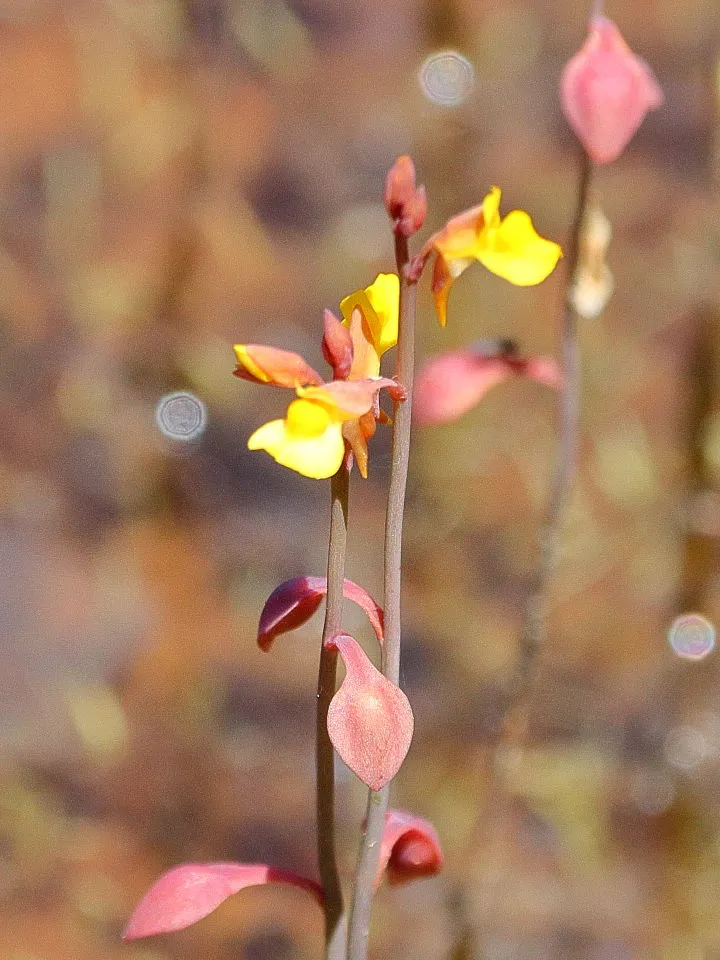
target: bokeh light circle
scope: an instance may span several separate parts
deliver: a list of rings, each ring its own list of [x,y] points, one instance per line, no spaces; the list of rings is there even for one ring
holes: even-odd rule
[[[716,633],[714,625],[707,619],[699,614],[691,613],[682,615],[676,618],[671,625],[668,632],[668,642],[675,653],[681,658],[695,661],[702,660],[712,652],[715,647]]]
[[[165,436],[173,440],[187,442],[197,439],[204,432],[207,420],[205,404],[192,394],[187,392],[176,392],[162,397],[156,406],[156,422],[159,429]]]
[[[457,51],[447,50],[431,54],[423,63],[418,74],[420,85],[426,98],[436,105],[447,107],[455,107],[464,102],[473,91],[475,82],[475,72],[472,63]]]

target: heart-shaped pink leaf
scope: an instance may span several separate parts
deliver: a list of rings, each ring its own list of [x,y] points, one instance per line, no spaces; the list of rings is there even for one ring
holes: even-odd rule
[[[607,163],[617,158],[641,124],[648,110],[659,107],[663,102],[663,94],[649,66],[629,49],[616,25],[605,16],[595,16],[590,22],[588,38],[581,49],[566,65],[561,81],[561,103],[566,118],[592,160],[599,164]]]
[[[524,376],[549,386],[558,387],[562,384],[562,374],[555,360],[546,357],[522,358],[513,353],[492,352],[476,348],[471,348],[441,354],[430,360],[418,376],[415,387],[414,400],[414,415],[417,422],[423,425],[440,424],[454,422],[478,404],[492,387],[515,376]]]
[[[258,644],[264,651],[268,651],[276,636],[295,629],[305,623],[316,611],[327,592],[327,579],[318,577],[296,577],[285,582],[276,588],[268,598],[261,613],[258,631]],[[383,640],[383,610],[365,590],[347,578],[344,582],[344,596],[361,607],[367,615],[380,645]]]
[[[392,780],[402,764],[410,746],[414,724],[412,710],[406,696],[398,687],[383,676],[371,662],[357,642],[349,635],[341,634],[326,640],[326,647],[337,650],[342,658],[346,669],[346,676],[330,704],[327,721],[328,734],[335,749],[348,767],[371,789],[376,791]]]
[[[389,884],[400,885],[437,874],[443,866],[443,856],[437,832],[427,820],[407,812],[398,810],[389,810],[386,814],[376,881],[376,885],[379,885],[386,870]]]
[[[309,892],[321,905],[323,901],[322,889],[317,883],[299,875],[263,864],[220,863],[186,864],[175,868],[161,876],[145,895],[136,908],[123,934],[125,941],[181,930],[206,917],[228,898],[246,887],[271,883],[289,884]]]

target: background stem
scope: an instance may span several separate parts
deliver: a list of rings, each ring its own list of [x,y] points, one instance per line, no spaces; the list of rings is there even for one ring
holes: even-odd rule
[[[399,685],[401,638],[401,590],[402,534],[410,445],[417,282],[408,282],[406,270],[409,262],[407,238],[395,234],[396,260],[400,283],[399,325],[395,376],[406,391],[406,400],[394,403],[394,412],[390,477],[385,532],[384,569],[384,615],[385,635],[382,656],[382,671],[391,682]],[[348,960],[366,960],[368,949],[370,920],[381,841],[390,788],[389,784],[379,792],[369,791],[366,816],[366,824],[356,871],[348,941]]]
[[[318,678],[316,721],[316,793],[318,866],[324,894],[326,960],[341,960],[345,957],[346,923],[335,848],[335,783],[334,750],[327,731],[328,708],[336,688],[337,652],[328,650],[324,646],[325,640],[342,631],[343,593],[347,534],[349,472],[344,462],[331,481],[331,507],[327,577],[327,593]]]

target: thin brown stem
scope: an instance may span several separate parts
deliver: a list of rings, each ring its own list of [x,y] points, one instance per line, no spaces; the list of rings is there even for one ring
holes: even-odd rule
[[[470,863],[483,854],[488,827],[503,807],[504,789],[501,766],[502,748],[520,743],[525,733],[531,688],[540,651],[546,635],[550,591],[560,549],[565,510],[576,469],[580,419],[580,364],[575,312],[572,300],[573,287],[579,257],[582,228],[589,197],[592,163],[583,150],[581,157],[575,215],[566,250],[566,288],[562,313],[561,346],[564,382],[559,401],[558,446],[547,509],[538,534],[539,552],[538,564],[527,597],[519,645],[518,663],[506,693],[502,712],[494,728],[485,767],[489,775],[485,799],[468,846],[467,858]],[[477,957],[477,931],[472,920],[467,888],[452,887],[449,898],[458,931],[452,959]]]
[[[401,641],[401,587],[402,533],[410,444],[412,388],[413,384],[416,299],[416,281],[408,278],[409,255],[407,238],[396,234],[395,245],[397,267],[400,279],[399,325],[395,376],[406,391],[406,400],[394,403],[394,412],[390,477],[385,532],[384,575],[384,617],[385,633],[382,658],[383,673],[392,683],[399,684]],[[350,913],[348,945],[348,960],[365,960],[368,952],[370,921],[381,842],[390,789],[389,783],[380,792],[369,791],[365,826],[355,878],[353,900]]]
[[[565,511],[576,470],[580,417],[580,370],[576,315],[572,300],[572,293],[578,261],[582,228],[589,197],[592,163],[583,150],[581,157],[576,210],[567,250],[567,283],[562,322],[562,362],[564,383],[560,396],[560,414],[558,450],[547,511],[539,532],[539,558],[536,572],[527,598],[520,640],[519,661],[508,693],[504,716],[504,727],[518,719],[513,715],[524,705],[538,655],[546,635],[550,591],[559,555]]]
[[[325,649],[325,640],[342,631],[343,593],[347,534],[349,472],[344,463],[331,481],[331,510],[328,557],[326,606],[318,678],[316,721],[316,792],[318,864],[324,896],[326,960],[344,960],[347,922],[345,915],[335,847],[335,777],[334,750],[327,731],[327,714],[336,686],[337,652]]]

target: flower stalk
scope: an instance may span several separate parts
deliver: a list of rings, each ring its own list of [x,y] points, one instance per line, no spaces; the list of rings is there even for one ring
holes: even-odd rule
[[[334,750],[328,734],[327,717],[330,703],[335,693],[338,652],[326,646],[325,641],[341,632],[344,591],[344,578],[348,519],[349,471],[345,460],[331,480],[331,506],[327,574],[327,595],[319,665],[316,713],[316,803],[318,864],[324,898],[326,960],[341,960],[345,957],[346,921],[335,846],[335,773]]]
[[[405,390],[405,399],[394,401],[391,463],[384,543],[384,594],[385,636],[382,655],[382,673],[394,684],[399,685],[401,642],[401,587],[402,535],[410,446],[417,281],[410,278],[408,240],[403,230],[395,229],[395,249],[397,269],[400,280],[399,322],[396,361],[396,380]],[[349,924],[347,960],[366,960],[368,949],[371,912],[390,788],[389,784],[379,791],[369,790],[366,815],[366,828],[362,839],[356,872]]]

